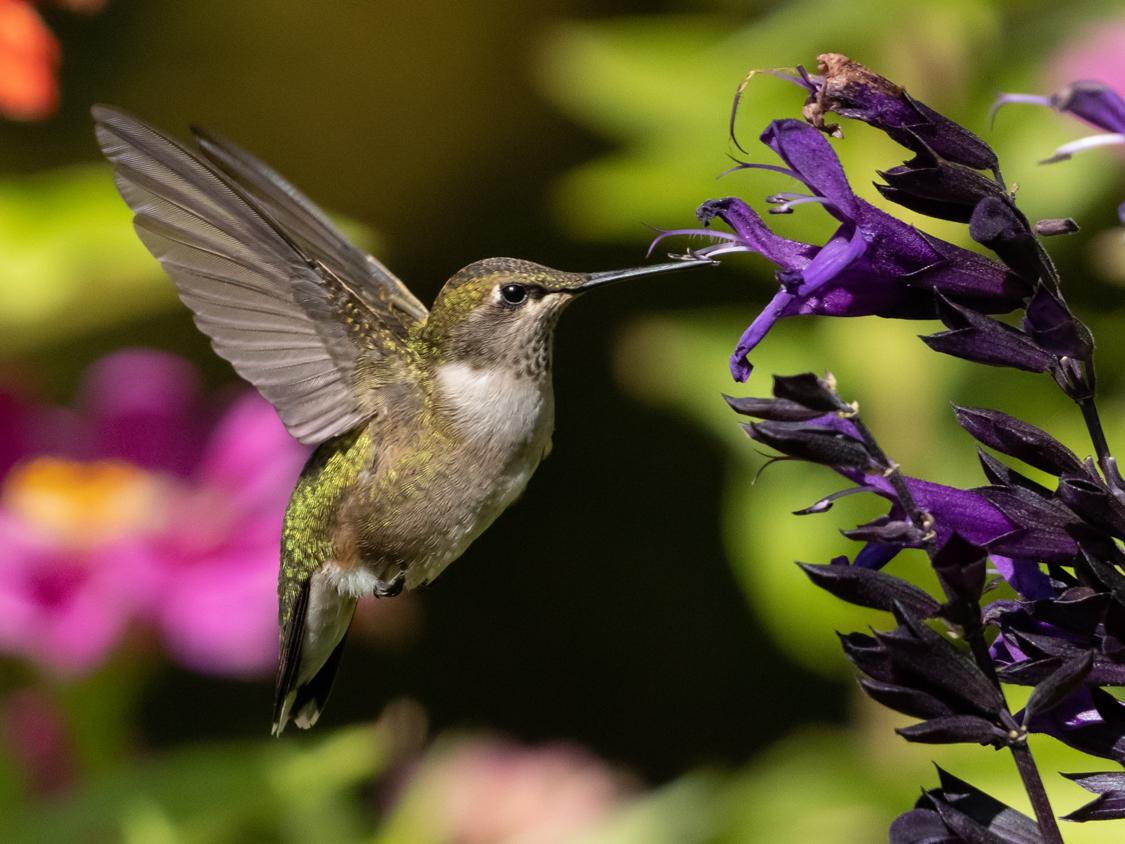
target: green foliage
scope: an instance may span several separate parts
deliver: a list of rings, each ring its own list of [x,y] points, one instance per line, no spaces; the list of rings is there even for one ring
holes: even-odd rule
[[[60,799],[5,810],[5,842],[79,841],[142,844],[234,844],[249,841],[305,842],[310,841],[359,842],[371,824],[355,790],[381,771],[388,759],[387,732],[367,725],[321,734],[308,740],[265,741],[195,746],[138,762],[124,761]]]
[[[171,287],[131,229],[130,214],[114,190],[111,177],[103,165],[71,167],[31,176],[10,177],[0,182],[0,253],[5,257],[0,268],[0,359],[23,354],[61,340],[132,321],[173,306],[175,298]]]

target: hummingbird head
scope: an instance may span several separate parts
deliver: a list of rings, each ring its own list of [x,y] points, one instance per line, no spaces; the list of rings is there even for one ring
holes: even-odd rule
[[[460,361],[484,368],[507,364],[523,375],[536,376],[548,370],[554,329],[561,312],[574,298],[591,289],[620,280],[712,263],[709,259],[687,260],[617,271],[590,274],[559,271],[528,261],[509,258],[489,258],[471,264],[460,270],[445,283],[421,329],[425,344],[443,361]]]

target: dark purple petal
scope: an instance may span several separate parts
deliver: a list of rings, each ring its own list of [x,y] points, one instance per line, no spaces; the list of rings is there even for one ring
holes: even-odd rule
[[[1017,526],[977,491],[959,489],[909,477],[905,481],[918,507],[933,516],[939,548],[955,530],[971,543],[983,547],[989,547],[995,540],[1011,535]],[[878,474],[868,474],[838,466],[836,470],[857,484],[864,486],[888,500],[897,501],[897,495],[888,479]],[[821,424],[830,424],[827,417],[821,420]],[[837,424],[846,425],[848,420],[839,420]]]
[[[1011,199],[1005,195],[984,197],[971,211],[969,230],[972,238],[993,251],[1012,269],[1031,284],[1038,282],[1042,269],[1042,264],[1039,245],[1025,217],[1015,206]]]
[[[1060,704],[1081,686],[1092,668],[1094,656],[1092,650],[1065,661],[1053,672],[1041,682],[1036,685],[1025,707],[1023,719],[1025,724],[1035,717],[1052,709]]]
[[[1050,103],[1058,111],[1072,114],[1099,128],[1109,132],[1125,133],[1125,99],[1115,91],[1102,83],[1094,81],[1079,81],[1065,87],[1051,96]]]
[[[1038,345],[1056,355],[1084,361],[1089,360],[1093,351],[1093,338],[1088,328],[1072,314],[1060,297],[1041,284],[1028,304],[1025,314],[1024,328],[1027,333]]]
[[[859,267],[858,261],[868,248],[867,242],[859,231],[842,226],[800,273],[800,282],[790,291],[802,297],[806,298],[838,277],[850,267]]]
[[[833,383],[812,373],[804,373],[794,376],[774,376],[773,393],[775,397],[796,402],[812,410],[818,410],[822,414],[837,411],[846,411],[850,409],[837,394]]]
[[[896,546],[874,543],[869,543],[856,555],[853,566],[878,570],[883,567],[902,550]]]
[[[1070,746],[1089,754],[1125,763],[1125,704],[1100,688],[1081,688],[1061,704],[1050,711],[1034,718],[1028,726],[1035,731],[1049,734]]]
[[[1044,431],[1032,425],[1002,412],[989,409],[953,406],[958,423],[979,442],[1050,474],[1057,475],[1082,472],[1083,464],[1073,452]]]
[[[904,519],[895,519],[884,516],[850,530],[842,531],[843,535],[852,540],[868,542],[878,542],[904,546],[914,546],[921,545],[926,539],[927,533],[912,522]]]
[[[740,338],[730,360],[730,368],[732,376],[737,382],[746,382],[753,368],[746,357],[754,349],[778,319],[795,312],[798,301],[795,296],[780,290],[753,321]]]
[[[938,767],[941,788],[927,793],[934,806],[951,829],[963,835],[966,841],[976,844],[998,841],[1007,844],[1040,844],[1042,838],[1035,821],[1011,808],[984,792]]]
[[[979,490],[980,494],[996,507],[1019,528],[1018,532],[998,536],[983,544],[993,553],[1008,556],[1035,556],[1042,559],[1065,560],[1073,557],[1078,548],[1070,531],[1082,529],[1082,521],[1058,501],[1043,498],[1021,487],[987,487]]]
[[[839,431],[807,423],[779,422],[767,422],[749,423],[743,426],[751,438],[792,457],[832,466],[845,466],[865,470],[874,466],[873,457],[862,442]]]
[[[1008,466],[982,448],[978,447],[977,452],[983,470],[990,484],[1001,486],[1018,486],[1023,487],[1043,497],[1050,497],[1052,493],[1049,489],[1025,476]]]
[[[1104,820],[1125,819],[1125,791],[1115,791],[1101,794],[1099,797],[1076,810],[1064,816],[1063,819],[1075,822],[1083,822],[1095,820]]]
[[[1042,570],[1037,560],[1033,558],[1011,557],[996,553],[990,553],[990,558],[1003,578],[1021,595],[1031,600],[1048,599],[1055,595],[1050,579]]]
[[[789,270],[800,269],[807,265],[816,253],[817,247],[778,236],[767,227],[761,217],[741,199],[730,197],[706,201],[695,212],[703,225],[708,225],[716,216],[729,226],[750,251],[760,254],[781,268]]]
[[[929,809],[916,808],[897,817],[889,829],[889,844],[965,844],[965,840],[951,832],[937,812]]]
[[[946,594],[951,598],[944,614],[946,618],[963,626],[980,623],[979,601],[985,584],[986,570],[986,552],[980,547],[967,542],[955,531],[933,556],[932,565]]]
[[[883,197],[904,207],[932,217],[965,223],[969,222],[979,204],[989,198],[1003,199],[1004,192],[1002,187],[976,170],[935,158],[928,151],[917,157],[908,164],[877,172],[886,184],[875,184]]]
[[[821,416],[823,411],[810,409],[793,401],[785,399],[746,397],[731,397],[724,394],[723,398],[734,411],[742,415],[763,419],[778,421],[807,421]]]
[[[781,159],[787,164],[816,195],[824,197],[832,204],[827,209],[843,222],[854,220],[857,213],[857,199],[852,191],[836,154],[827,141],[816,129],[798,120],[788,119],[771,122],[759,139],[776,152]]]
[[[1059,500],[1094,527],[1120,537],[1125,537],[1125,507],[1109,489],[1096,473],[1088,470],[1083,475],[1067,475],[1060,478],[1057,493]]]
[[[899,728],[894,731],[907,740],[912,742],[942,744],[953,743],[976,743],[1000,747],[1005,746],[1011,741],[1007,732],[983,718],[969,715],[951,715],[936,718],[903,728]]]
[[[981,715],[995,720],[1005,709],[1005,703],[999,691],[969,657],[921,621],[903,612],[899,612],[901,626],[892,632],[877,632],[874,638],[890,657],[892,672],[889,677],[875,677],[881,680],[925,688],[938,695],[958,712]],[[906,678],[914,678],[914,682],[908,682]]]
[[[1001,264],[986,257],[910,228],[909,233],[899,230],[897,241],[901,253],[908,238],[914,240],[910,253],[921,256],[923,242],[934,257],[927,264],[903,268],[910,270],[902,276],[910,286],[936,293],[983,313],[1003,313],[1019,308],[1030,293],[1027,283]]]
[[[1110,562],[1084,545],[1080,547],[1080,554],[1075,558],[1074,563],[1076,573],[1081,574],[1086,581],[1097,588],[1107,590],[1120,603],[1125,602],[1125,576]]]
[[[1010,367],[1033,372],[1044,372],[1050,369],[1055,359],[1053,355],[1040,347],[1024,333],[1008,325],[961,306],[939,295],[939,316],[951,330],[920,338],[931,348],[938,352],[989,365]]]
[[[880,704],[901,713],[924,719],[928,719],[947,716],[953,714],[949,706],[934,696],[921,690],[879,681],[862,676],[858,682],[866,694]]]
[[[813,583],[841,599],[854,604],[890,612],[894,611],[896,603],[905,607],[913,614],[923,618],[931,617],[939,611],[940,605],[924,591],[902,579],[871,569],[847,565],[826,565],[798,564]]]
[[[904,89],[843,55],[831,53],[818,56],[819,77],[812,77],[817,91],[807,100],[804,113],[811,124],[831,134],[837,128],[824,122],[824,113],[833,112],[847,118],[860,120],[885,132],[896,142],[919,154],[932,150],[943,158],[976,169],[998,171],[996,155],[987,144],[973,133],[909,96]]]

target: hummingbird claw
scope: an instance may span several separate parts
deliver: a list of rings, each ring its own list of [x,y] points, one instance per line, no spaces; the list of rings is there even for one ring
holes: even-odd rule
[[[405,570],[400,570],[390,581],[383,581],[380,580],[375,590],[375,596],[379,598],[388,598],[398,596],[403,590],[405,579]]]

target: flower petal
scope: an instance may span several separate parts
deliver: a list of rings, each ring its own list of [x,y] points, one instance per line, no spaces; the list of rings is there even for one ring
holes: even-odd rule
[[[1050,103],[1058,111],[1072,114],[1095,126],[1110,132],[1125,133],[1125,101],[1119,93],[1102,83],[1094,81],[1079,81],[1065,87],[1051,96]]]
[[[707,201],[696,210],[697,216],[705,226],[717,216],[731,228],[746,247],[766,258],[782,269],[795,270],[804,268],[817,252],[815,246],[784,238],[771,231],[760,216],[744,201],[735,196]]]
[[[733,378],[739,382],[745,382],[753,369],[746,356],[756,347],[776,321],[791,312],[792,305],[797,301],[795,296],[784,291],[779,291],[753,321],[742,335],[730,360],[730,370]]]
[[[761,140],[778,154],[812,191],[830,201],[829,211],[843,221],[853,220],[857,214],[857,201],[835,152],[820,132],[802,121],[787,119],[772,122],[761,135]]]

